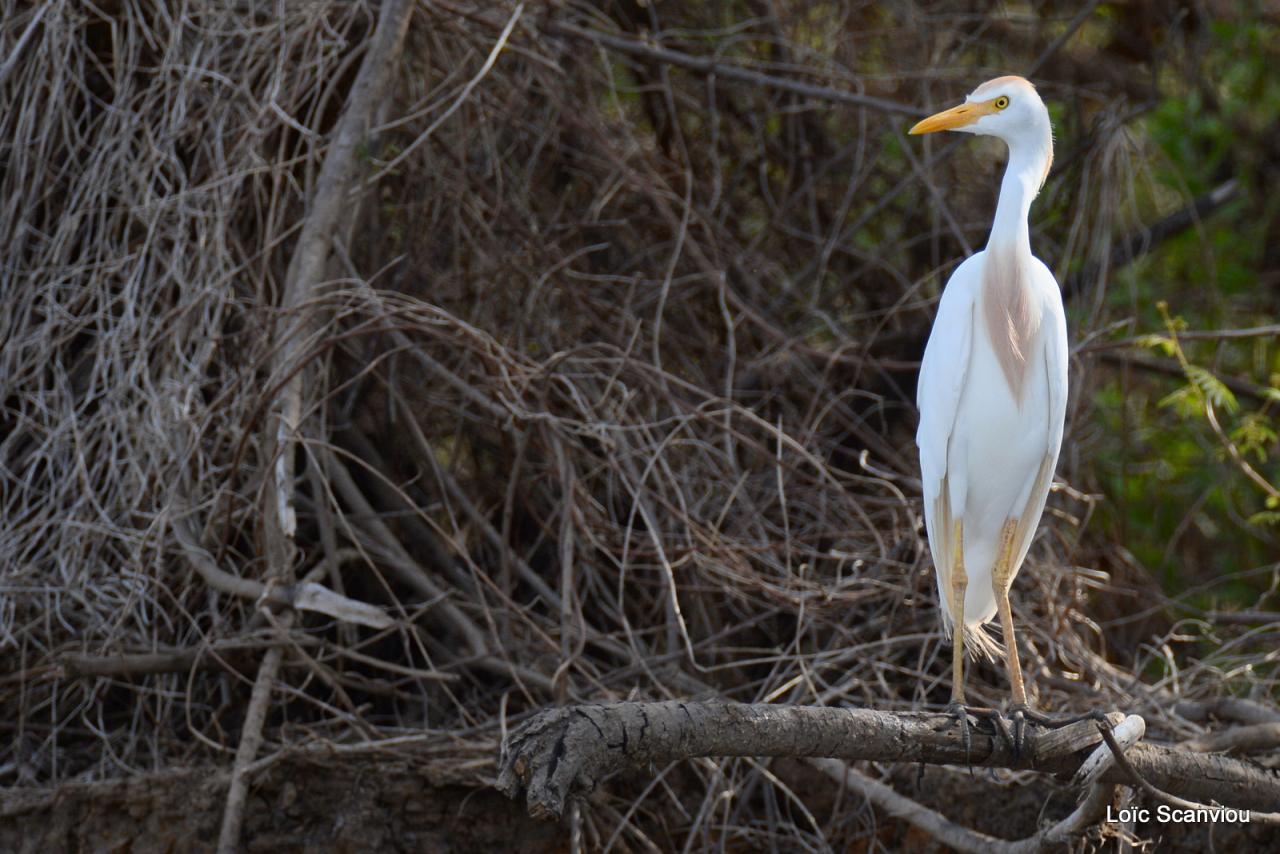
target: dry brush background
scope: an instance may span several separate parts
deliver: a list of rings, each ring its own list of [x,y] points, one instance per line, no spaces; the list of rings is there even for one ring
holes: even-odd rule
[[[1032,216],[1035,248],[1065,282],[1077,346],[1124,326],[1107,291],[1141,227],[1190,204],[1190,194],[1147,205],[1145,162],[1161,155],[1131,125],[1195,56],[1209,19],[1179,2],[1109,3],[1104,21],[1051,2],[1023,12],[988,3],[419,3],[356,157],[359,191],[347,197],[322,274],[294,306],[282,298],[300,231],[379,14],[374,3],[0,2],[0,652],[0,785],[39,790],[233,764],[262,657],[275,648],[280,667],[262,724],[264,776],[311,750],[400,758],[458,799],[491,783],[502,731],[547,704],[692,697],[898,709],[940,708],[950,682],[916,494],[914,375],[939,291],[954,261],[983,244],[1000,166],[997,149],[973,141],[905,140],[909,120],[1001,72],[1033,76],[1058,120],[1058,160]],[[1091,393],[1115,364],[1079,346],[1059,488],[1013,596],[1034,702],[1045,709],[1136,711],[1167,742],[1201,738],[1208,710],[1223,697],[1275,698],[1275,621],[1208,624],[1088,523],[1101,497],[1092,463]],[[572,819],[588,845],[623,850],[894,847],[909,833],[794,763],[735,760],[661,768],[652,785],[619,779]],[[1073,808],[1074,793],[1041,780],[931,769],[921,789],[903,769],[862,769],[968,823],[1011,838]],[[384,609],[395,624],[381,629],[311,611],[271,612],[297,579]],[[296,556],[272,566],[277,469],[295,468]],[[1006,690],[999,666],[975,667],[969,699],[998,707]],[[300,389],[300,433],[280,440],[272,411],[290,384]],[[656,45],[759,75],[752,81],[657,52]],[[478,797],[469,809],[488,815],[503,803]],[[994,797],[1012,804],[1006,816],[981,808]],[[1195,566],[1192,579],[1215,584],[1212,566]]]

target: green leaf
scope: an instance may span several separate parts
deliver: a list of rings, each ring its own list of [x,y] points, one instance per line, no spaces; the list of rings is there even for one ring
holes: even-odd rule
[[[1239,410],[1238,402],[1231,390],[1208,370],[1196,365],[1187,365],[1186,374],[1191,381],[1213,405],[1222,407],[1233,414]]]
[[[1238,447],[1241,454],[1254,456],[1260,464],[1266,461],[1268,448],[1277,442],[1277,433],[1269,418],[1261,412],[1249,412],[1242,416],[1239,425],[1231,434],[1231,439]]]
[[[1195,418],[1203,413],[1203,394],[1197,386],[1187,385],[1179,388],[1167,395],[1159,401],[1159,407],[1174,407],[1182,417]]]
[[[1175,342],[1170,338],[1166,336],[1156,334],[1141,335],[1134,341],[1138,346],[1155,350],[1160,350],[1166,356],[1172,356],[1175,351]]]

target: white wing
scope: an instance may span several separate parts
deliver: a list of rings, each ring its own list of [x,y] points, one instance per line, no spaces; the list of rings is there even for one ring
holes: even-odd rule
[[[974,332],[974,313],[982,263],[982,252],[967,258],[953,273],[944,290],[923,358],[918,381],[917,400],[920,418],[917,434],[924,499],[923,505],[928,539],[941,591],[950,589],[949,575],[954,553],[954,518],[951,495],[964,496],[966,486],[951,481],[948,463],[949,446],[969,365]],[[944,623],[949,628],[951,614],[942,596]]]
[[[1043,301],[1041,341],[1048,394],[1048,414],[1045,456],[1029,492],[1025,509],[1020,518],[1015,540],[1017,547],[1014,571],[1018,570],[1029,549],[1044,508],[1051,485],[1063,438],[1068,390],[1069,352],[1065,315],[1059,286],[1047,267],[1036,258],[1033,267],[1033,278]]]
[[[1063,438],[1068,389],[1069,351],[1065,314],[1059,287],[1048,268],[1036,258],[1035,275],[1044,291],[1045,306],[1043,318],[1046,373],[1049,384],[1050,428],[1048,447],[1055,464],[1059,453]]]

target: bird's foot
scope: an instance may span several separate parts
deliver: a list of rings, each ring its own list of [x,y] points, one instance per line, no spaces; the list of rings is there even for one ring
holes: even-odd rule
[[[946,708],[946,714],[956,720],[960,727],[966,762],[972,775],[970,717],[968,708],[961,701],[953,701]]]
[[[1010,726],[1006,727],[1002,718],[997,720],[996,726],[1002,738],[1011,749],[1015,766],[1024,755],[1028,723],[1048,729],[1056,729],[1085,720],[1107,721],[1105,713],[1097,709],[1083,714],[1054,716],[1036,710],[1024,703],[1017,703],[1010,708],[1009,719]]]
[[[968,707],[967,711],[973,717],[990,721],[992,732],[1011,750],[1014,766],[1018,763],[1024,753],[1026,720],[1024,714],[1025,708],[1015,707],[1007,718],[999,709],[975,707]],[[955,703],[948,707],[948,713],[954,714]],[[969,748],[966,740],[966,754]]]
[[[1017,765],[1022,757],[1025,745],[1026,727],[1027,720],[1031,719],[1035,723],[1035,718],[1029,718],[1029,714],[1039,714],[1034,712],[1025,704],[1015,704],[1011,709],[1010,718],[1012,726],[1012,731],[1006,739],[1010,746],[1014,765]]]
[[[964,748],[965,762],[971,774],[973,770],[971,762],[972,748],[972,730],[979,720],[987,720],[991,721],[995,730],[1008,742],[1009,737],[1000,712],[991,708],[968,706],[959,701],[953,701],[945,708],[945,714],[959,724]]]

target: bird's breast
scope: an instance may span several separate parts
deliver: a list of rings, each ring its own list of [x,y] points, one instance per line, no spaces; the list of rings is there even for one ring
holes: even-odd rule
[[[985,340],[998,364],[1005,383],[1015,402],[1022,404],[1032,354],[1038,341],[1043,310],[1031,287],[1031,258],[1029,250],[1016,245],[988,247],[983,260],[982,284],[979,296],[978,322],[981,327],[974,340]]]

